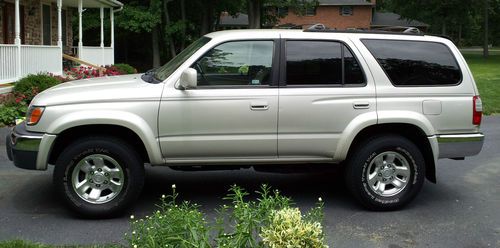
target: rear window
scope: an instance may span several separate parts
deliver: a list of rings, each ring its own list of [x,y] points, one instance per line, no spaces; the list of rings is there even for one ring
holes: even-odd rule
[[[460,83],[462,78],[461,71],[453,55],[447,46],[443,44],[434,42],[391,40],[372,40],[366,39],[362,41],[376,59],[392,82],[396,86],[443,86],[456,85]]]

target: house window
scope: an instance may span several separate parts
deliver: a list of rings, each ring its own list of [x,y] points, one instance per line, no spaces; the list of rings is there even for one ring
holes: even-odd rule
[[[352,16],[353,14],[353,7],[351,6],[341,6],[340,11],[340,15],[345,16]]]
[[[313,7],[306,7],[305,11],[305,15],[308,16],[315,16],[316,14],[316,7],[312,6]]]
[[[49,5],[43,4],[42,7],[42,31],[43,45],[51,45],[51,6]]]
[[[288,11],[289,11],[288,7],[284,6],[286,7],[279,7],[277,8],[277,12],[278,16],[286,16],[288,15]]]

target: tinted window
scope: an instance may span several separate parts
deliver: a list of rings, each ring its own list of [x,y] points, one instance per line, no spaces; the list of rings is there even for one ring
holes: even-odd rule
[[[198,86],[241,86],[248,85],[252,86],[265,85],[269,85],[271,77],[274,41],[238,41],[236,42],[228,42],[220,45],[212,49],[208,52],[192,66],[198,71]]]
[[[399,86],[445,85],[454,85],[459,83],[461,79],[461,71],[451,51],[443,44],[431,42],[409,41],[381,40],[363,40],[363,42],[370,51],[375,57],[391,80],[394,85]]]
[[[329,85],[355,84],[364,84],[364,76],[358,63],[350,51],[342,44],[338,42],[322,41],[287,41],[286,46],[286,83],[289,85]]]

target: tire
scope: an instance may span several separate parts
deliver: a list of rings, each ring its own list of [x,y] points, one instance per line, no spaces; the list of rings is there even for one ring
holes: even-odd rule
[[[401,136],[387,134],[374,137],[363,142],[355,148],[354,152],[349,157],[347,165],[345,178],[349,189],[355,198],[365,207],[370,210],[381,211],[386,211],[395,210],[401,208],[413,200],[421,189],[425,179],[425,161],[421,152],[417,146],[409,140]]]
[[[144,185],[144,165],[136,151],[125,142],[119,139],[111,137],[89,137],[77,140],[68,146],[61,154],[57,160],[53,176],[53,181],[56,189],[71,209],[81,216],[87,218],[107,218],[116,216],[123,212],[126,208],[138,198]]]

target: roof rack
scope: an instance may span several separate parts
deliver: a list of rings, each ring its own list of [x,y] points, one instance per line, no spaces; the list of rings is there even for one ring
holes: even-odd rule
[[[416,27],[405,27],[401,26],[387,27],[382,28],[369,30],[359,29],[343,30],[331,29],[320,23],[312,25],[308,28],[303,30],[303,32],[316,32],[339,33],[357,33],[378,34],[382,34],[405,35],[413,35],[422,36],[425,34]]]

